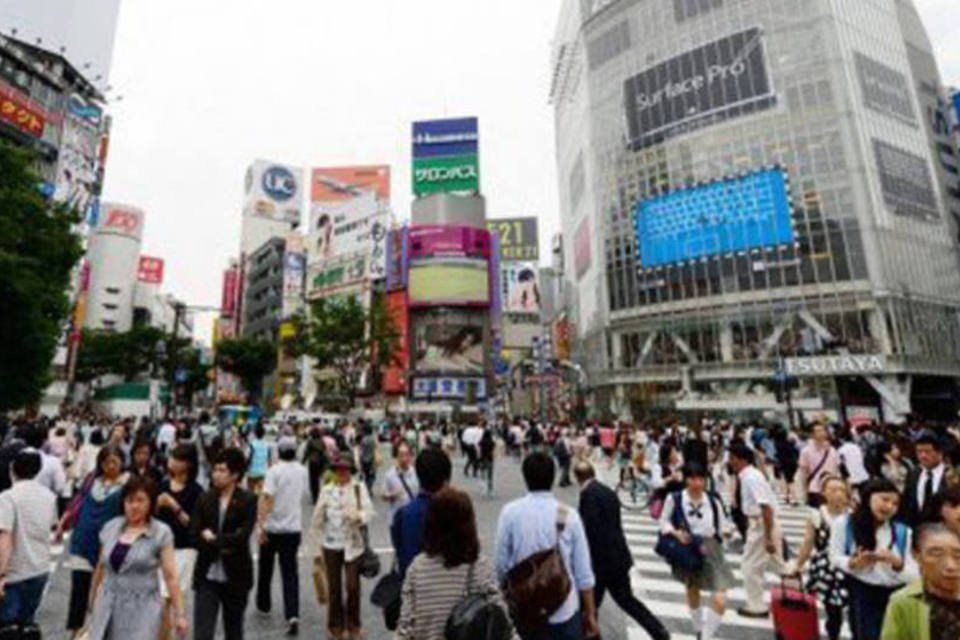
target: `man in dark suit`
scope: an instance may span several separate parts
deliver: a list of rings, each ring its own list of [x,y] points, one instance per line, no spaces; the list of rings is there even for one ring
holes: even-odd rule
[[[257,498],[251,493],[238,487],[247,466],[246,456],[237,448],[222,450],[214,460],[211,476],[211,489],[198,498],[191,521],[191,532],[199,551],[193,575],[195,640],[214,640],[218,615],[222,606],[225,640],[243,640],[243,621],[249,593],[253,585],[253,564],[250,548],[250,540],[257,518]]]
[[[621,522],[621,507],[619,499],[614,491],[595,479],[595,471],[590,463],[582,461],[576,464],[574,474],[581,489],[579,510],[589,544],[593,568],[596,580],[595,589],[595,600],[598,611],[607,590],[620,608],[638,623],[653,640],[669,640],[670,634],[660,621],[633,595],[629,574],[634,559],[627,545]]]
[[[936,434],[930,431],[922,431],[915,439],[915,454],[920,465],[909,473],[901,501],[899,516],[907,526],[916,527],[921,521],[925,508],[934,503],[933,498],[944,491],[947,486],[947,468],[943,461],[942,444]]]

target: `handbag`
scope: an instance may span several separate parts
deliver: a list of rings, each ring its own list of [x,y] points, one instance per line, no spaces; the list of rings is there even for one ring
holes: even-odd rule
[[[401,598],[403,579],[395,562],[393,567],[377,581],[371,594],[370,603],[382,609],[386,628],[391,631],[395,631],[398,623],[402,600]]]
[[[445,640],[509,640],[512,636],[512,628],[506,612],[491,598],[489,593],[478,593],[473,591],[475,563],[468,567],[465,596],[454,605],[447,619],[444,634]]]
[[[527,635],[542,630],[547,624],[549,618],[565,601],[571,589],[571,582],[562,559],[559,547],[560,537],[565,527],[567,507],[560,505],[558,511],[556,544],[552,548],[535,553],[522,560],[508,572],[504,594],[510,608],[510,615],[522,635]]]
[[[370,579],[374,578],[379,574],[381,569],[381,565],[379,557],[370,545],[369,536],[369,531],[367,525],[361,525],[361,532],[364,548],[363,552],[358,559],[360,576]],[[355,484],[354,487],[358,511],[361,509],[360,486]]]
[[[321,605],[325,605],[328,601],[329,595],[329,591],[326,570],[326,565],[324,557],[322,553],[315,557],[312,570],[312,576],[315,589],[316,601]]]
[[[691,541],[685,544],[672,534],[665,534],[660,532],[654,552],[664,558],[671,566],[686,574],[697,573],[702,570],[704,561],[702,549],[703,540],[698,536],[691,536]],[[680,492],[672,493],[673,507],[671,522],[674,529],[690,529],[683,510],[682,496]],[[716,528],[718,519],[717,507],[711,496],[711,505],[714,511],[714,522]]]

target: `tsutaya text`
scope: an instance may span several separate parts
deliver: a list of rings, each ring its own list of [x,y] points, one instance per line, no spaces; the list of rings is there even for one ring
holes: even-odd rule
[[[866,375],[882,373],[886,370],[886,358],[881,355],[862,355],[842,354],[844,355],[790,358],[786,359],[785,366],[787,375],[796,376],[846,375]]]

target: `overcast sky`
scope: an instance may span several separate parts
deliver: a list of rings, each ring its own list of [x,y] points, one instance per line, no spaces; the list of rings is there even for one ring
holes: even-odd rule
[[[409,122],[422,118],[477,115],[481,126],[481,181],[490,216],[539,215],[542,248],[559,226],[551,107],[547,104],[550,46],[561,0],[213,0],[123,0],[115,50],[112,83],[124,98],[112,106],[114,125],[105,189],[105,198],[141,206],[146,212],[144,252],[166,259],[166,289],[192,304],[219,305],[221,271],[238,249],[243,178],[246,166],[257,157],[309,167],[385,163],[393,167],[393,208],[401,219],[409,218]],[[937,47],[946,83],[960,83],[960,17],[957,0],[916,0]]]

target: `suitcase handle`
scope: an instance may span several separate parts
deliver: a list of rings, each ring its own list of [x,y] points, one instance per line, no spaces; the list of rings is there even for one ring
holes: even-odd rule
[[[794,576],[783,575],[781,578],[781,591],[783,605],[788,608],[796,610],[805,610],[809,608],[809,604],[803,599],[803,577],[798,575]],[[794,591],[801,596],[798,598],[793,598],[790,594]],[[791,584],[796,588],[790,589]]]

